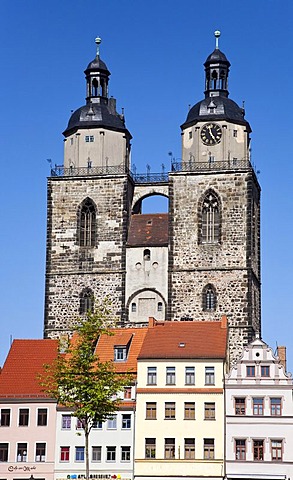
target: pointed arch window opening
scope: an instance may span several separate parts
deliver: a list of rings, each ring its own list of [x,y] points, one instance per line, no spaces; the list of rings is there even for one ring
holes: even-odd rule
[[[83,247],[92,247],[95,245],[96,227],[96,210],[94,205],[92,201],[88,199],[83,204],[81,208],[80,214],[79,237],[79,245]]]
[[[220,239],[220,220],[219,203],[216,197],[210,192],[206,197],[203,203],[202,214],[202,243],[206,243],[210,244],[219,243]]]
[[[208,285],[204,288],[203,293],[203,310],[206,311],[215,311],[216,307],[216,293],[214,288],[212,285]]]
[[[82,316],[88,312],[92,312],[94,308],[94,296],[92,291],[90,288],[86,288],[81,292],[80,297],[80,307],[79,312]]]

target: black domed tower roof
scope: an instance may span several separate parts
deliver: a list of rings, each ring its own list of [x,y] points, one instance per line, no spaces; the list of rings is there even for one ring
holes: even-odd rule
[[[101,127],[112,130],[124,132],[131,138],[131,136],[125,125],[124,115],[116,113],[116,100],[108,95],[108,86],[110,73],[105,62],[101,60],[99,50],[101,40],[98,36],[95,41],[97,45],[97,51],[96,56],[88,65],[85,71],[87,91],[86,104],[74,111],[70,118],[66,129],[62,134],[67,137],[79,129],[84,128],[90,128]]]
[[[213,121],[225,120],[237,124],[246,125],[249,132],[251,131],[250,125],[244,117],[245,113],[243,108],[239,107],[238,104],[229,98],[228,83],[228,78],[230,63],[224,53],[219,49],[218,40],[221,32],[215,31],[216,43],[216,48],[207,58],[204,64],[205,70],[205,98],[193,106],[190,110],[184,123],[181,127],[183,129],[198,122],[215,120]]]

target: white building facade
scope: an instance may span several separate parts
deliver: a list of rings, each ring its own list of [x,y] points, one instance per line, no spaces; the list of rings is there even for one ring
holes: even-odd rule
[[[232,368],[226,379],[226,474],[228,479],[262,479],[269,480],[291,478],[293,474],[293,408],[292,393],[293,387],[291,375],[286,373],[284,366],[266,343],[257,338],[244,348],[243,355]]]

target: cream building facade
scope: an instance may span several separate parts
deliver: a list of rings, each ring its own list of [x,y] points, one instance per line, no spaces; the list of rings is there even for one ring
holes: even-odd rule
[[[224,472],[224,408],[223,377],[225,368],[227,333],[226,318],[219,322],[187,322],[183,324],[175,322],[162,322],[150,321],[149,329],[138,358],[138,373],[135,436],[135,453],[134,478],[150,480],[157,478],[223,478]]]

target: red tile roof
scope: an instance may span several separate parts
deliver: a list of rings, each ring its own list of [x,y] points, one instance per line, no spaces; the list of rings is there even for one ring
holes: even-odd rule
[[[114,362],[115,370],[119,373],[124,373],[128,372],[137,373],[137,359],[146,334],[148,329],[147,327],[144,328],[140,328],[114,329],[111,331],[115,334],[110,336],[106,335],[102,335],[97,343],[96,352],[101,362],[113,360],[114,361],[114,350],[115,346],[122,346],[124,345],[129,347],[126,361],[116,361]]]
[[[127,244],[129,246],[168,246],[168,213],[162,213],[160,214],[136,214],[132,215],[130,225]]]
[[[221,321],[203,321],[181,322],[168,321],[164,322],[158,322],[150,318],[149,328],[142,346],[138,359],[164,359],[199,358],[224,359],[226,355],[227,337],[227,320],[224,316]]]
[[[0,375],[0,398],[45,398],[46,396],[43,392],[37,377],[43,370],[44,363],[50,363],[57,357],[58,344],[58,340],[41,339],[39,340],[14,340],[11,347]]]

